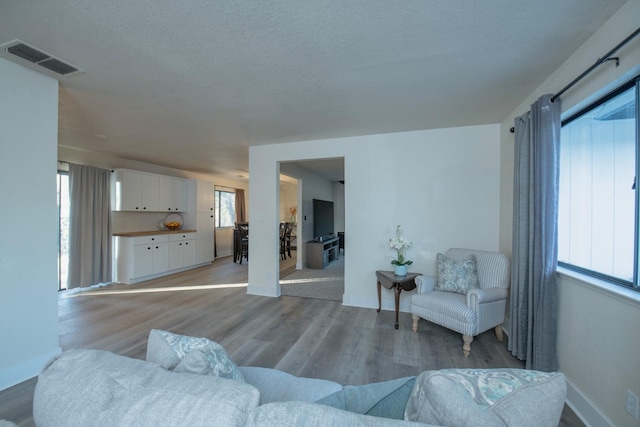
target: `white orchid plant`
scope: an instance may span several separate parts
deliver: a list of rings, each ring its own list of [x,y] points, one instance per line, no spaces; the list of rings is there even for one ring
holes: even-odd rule
[[[402,228],[400,224],[396,228],[396,236],[390,239],[389,240],[390,247],[397,251],[397,258],[391,261],[391,265],[412,265],[413,261],[405,259],[404,254],[405,249],[411,247],[412,243],[408,240],[401,236],[402,232]]]

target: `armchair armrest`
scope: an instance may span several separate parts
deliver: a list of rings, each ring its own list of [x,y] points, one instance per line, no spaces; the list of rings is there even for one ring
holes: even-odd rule
[[[468,291],[466,296],[467,298],[467,306],[473,308],[477,306],[478,304],[487,303],[499,300],[503,300],[507,298],[508,290],[507,288],[488,288],[486,289],[473,289]]]
[[[436,277],[433,276],[419,275],[414,280],[416,284],[418,293],[424,293],[428,292],[433,291],[436,283]]]

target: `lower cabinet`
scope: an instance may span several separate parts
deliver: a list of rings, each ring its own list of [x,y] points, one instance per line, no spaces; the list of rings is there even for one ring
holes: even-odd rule
[[[196,264],[196,250],[197,246],[196,233],[187,233],[183,234],[170,235],[169,240],[169,270],[173,270],[191,266]]]
[[[124,236],[114,236],[114,278],[115,282],[130,284],[177,272],[196,265],[197,241],[197,232],[187,232],[176,234],[166,234],[130,237]]]

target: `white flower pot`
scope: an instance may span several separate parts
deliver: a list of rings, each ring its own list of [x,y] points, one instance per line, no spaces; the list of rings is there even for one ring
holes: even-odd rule
[[[407,265],[394,265],[394,274],[397,276],[406,276],[407,274]]]

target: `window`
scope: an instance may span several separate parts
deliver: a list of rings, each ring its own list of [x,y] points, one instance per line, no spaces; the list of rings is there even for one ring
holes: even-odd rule
[[[58,172],[57,177],[57,195],[58,217],[58,290],[62,290],[67,289],[69,252],[69,216],[70,212],[69,193],[69,177],[67,172]]]
[[[214,190],[215,204],[215,228],[230,227],[234,226],[236,216],[235,211],[235,192],[224,191],[220,190]]]
[[[637,259],[638,249],[638,206],[636,178],[638,167],[638,94],[637,81],[634,81],[562,122],[561,135],[558,232],[558,261],[562,266],[615,283],[638,289]]]

